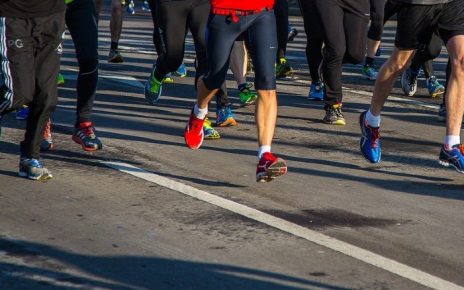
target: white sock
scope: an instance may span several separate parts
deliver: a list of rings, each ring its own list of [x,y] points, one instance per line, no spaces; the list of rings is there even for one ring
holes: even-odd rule
[[[369,109],[366,114],[365,119],[367,123],[370,127],[376,128],[380,127],[381,118],[380,115],[376,116],[375,116],[371,113],[370,109]]]
[[[258,154],[258,158],[260,159],[264,153],[269,152],[271,152],[271,146],[265,145],[264,146],[260,146],[259,149]]]
[[[204,108],[200,108],[199,109],[198,104],[195,104],[193,112],[196,117],[196,118],[200,119],[204,119],[207,115],[208,111],[208,107]]]
[[[444,141],[445,149],[449,150],[455,145],[461,144],[460,143],[460,136],[458,135],[446,135],[444,139]]]

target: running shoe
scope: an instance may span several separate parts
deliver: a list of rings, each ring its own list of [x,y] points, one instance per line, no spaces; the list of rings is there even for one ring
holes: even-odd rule
[[[162,85],[164,81],[165,80],[157,80],[155,76],[155,69],[157,68],[153,68],[152,73],[151,73],[149,78],[146,82],[144,90],[145,98],[150,104],[154,105],[159,99],[161,95],[162,91]]]
[[[279,78],[283,78],[291,76],[293,74],[293,70],[288,63],[286,59],[287,58],[280,58],[277,63],[276,66],[276,77]]]
[[[346,123],[343,115],[341,110],[342,104],[335,104],[333,105],[325,105],[324,110],[325,108],[326,114],[324,118],[323,117],[323,122],[327,124],[336,125],[345,125]]]
[[[308,97],[309,100],[323,100],[324,96],[324,84],[320,81],[316,82],[313,82],[311,83]]]
[[[65,84],[65,80],[63,75],[60,73],[58,73],[56,80],[57,81],[57,85],[59,86],[63,86]]]
[[[172,79],[172,74],[170,73],[168,73],[163,80],[163,83],[173,83],[174,81],[173,77]]]
[[[16,111],[16,119],[19,120],[26,120],[28,117],[29,111],[29,107],[25,106],[22,107],[22,108]]]
[[[187,70],[184,62],[182,62],[182,63],[179,67],[174,73],[176,75],[180,77],[186,77],[187,75]]]
[[[33,180],[45,180],[50,179],[53,177],[50,171],[46,168],[43,165],[39,160],[20,157],[19,168],[19,176],[24,177],[26,177]]]
[[[409,68],[403,72],[401,79],[401,84],[403,91],[405,95],[410,97],[414,96],[417,90],[417,86],[418,72],[414,72]]]
[[[439,156],[439,163],[444,166],[447,167],[451,166],[455,168],[455,170],[459,173],[464,174],[464,148],[460,145],[455,145],[449,150],[445,149],[445,148],[446,147],[442,146]]]
[[[253,85],[254,84],[249,83],[245,83],[238,86],[240,103],[241,103],[241,106],[246,106],[251,105],[255,103],[258,97],[257,93],[251,89]]]
[[[362,74],[364,78],[368,80],[375,81],[377,77],[378,72],[377,71],[375,67],[373,66],[368,65],[364,65],[361,71]]]
[[[220,139],[220,135],[212,126],[211,121],[207,118],[206,118],[203,124],[204,139],[207,140],[211,140]]]
[[[446,122],[446,118],[447,114],[446,106],[445,104],[441,104],[438,112],[437,119],[438,121],[442,122]]]
[[[287,41],[290,42],[294,41],[295,38],[298,34],[298,30],[296,28],[292,27],[289,24],[288,29],[288,37]]]
[[[379,127],[375,128],[368,125],[365,118],[367,110],[360,114],[359,123],[362,135],[360,141],[360,148],[361,152],[365,159],[372,163],[379,163],[381,159],[381,139],[379,131]]]
[[[122,63],[124,61],[122,56],[119,52],[118,50],[111,49],[109,53],[109,57],[108,62],[113,63]]]
[[[92,122],[81,122],[74,130],[74,132],[72,136],[72,140],[76,142],[77,144],[81,145],[84,151],[94,151],[99,150],[103,148],[102,142],[100,140],[96,135]]]
[[[195,149],[199,149],[204,139],[204,135],[203,126],[205,119],[198,119],[194,114],[192,109],[188,123],[184,131],[184,139],[186,144],[188,148],[195,150]]]
[[[50,118],[47,122],[43,132],[43,136],[42,140],[40,144],[40,151],[48,151],[53,150],[55,149],[55,145],[53,142],[52,136],[51,133],[51,121]]]
[[[144,2],[143,0],[142,7],[141,5],[143,11],[151,12],[150,6],[147,0],[145,0]]]
[[[259,161],[256,171],[256,182],[269,182],[279,176],[284,175],[287,171],[287,166],[285,160],[278,158],[270,152],[265,152],[262,156]]]
[[[127,13],[130,15],[134,15],[135,13],[135,5],[133,0],[129,0],[126,7]]]
[[[430,76],[426,81],[427,88],[431,97],[434,98],[443,96],[443,95],[445,91],[445,87],[439,82],[435,76]]]
[[[216,112],[216,126],[219,127],[223,127],[236,126],[237,124],[234,114],[232,112],[231,105],[220,108],[218,108]]]

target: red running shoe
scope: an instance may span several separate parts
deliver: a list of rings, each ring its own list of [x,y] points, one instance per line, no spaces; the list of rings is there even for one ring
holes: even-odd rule
[[[51,133],[51,120],[49,119],[46,124],[45,128],[44,128],[42,140],[40,144],[40,151],[48,151],[53,150],[55,149],[55,145],[53,142],[52,136]]]
[[[192,110],[189,121],[184,131],[184,136],[185,142],[188,147],[189,148],[195,150],[195,149],[199,149],[202,144],[204,138],[203,125],[205,119],[199,119],[194,115],[193,110]]]
[[[256,182],[270,182],[275,178],[286,173],[287,169],[286,162],[282,159],[277,157],[269,152],[265,152],[262,156],[257,166],[256,175]]]
[[[81,145],[84,151],[94,151],[99,150],[103,148],[102,142],[100,140],[95,134],[95,130],[94,130],[92,122],[80,122],[77,128],[75,128],[72,136],[72,140],[76,142],[77,144]]]

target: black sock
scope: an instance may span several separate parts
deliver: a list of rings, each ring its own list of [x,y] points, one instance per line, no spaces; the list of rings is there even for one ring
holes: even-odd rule
[[[365,60],[365,66],[372,66],[374,63],[374,58],[370,57],[366,57]]]
[[[117,50],[118,48],[118,42],[115,42],[111,41],[111,50]]]

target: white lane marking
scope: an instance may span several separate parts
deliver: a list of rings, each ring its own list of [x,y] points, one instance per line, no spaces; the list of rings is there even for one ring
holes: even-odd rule
[[[130,76],[125,76],[110,74],[105,74],[99,73],[99,78],[112,80],[115,81],[126,84],[133,87],[140,88],[144,88],[144,85],[139,81],[135,78]],[[65,80],[77,80],[77,74],[69,74],[63,73]],[[66,71],[70,71],[77,72],[78,70],[71,68],[67,68]]]
[[[306,228],[246,206],[223,198],[185,184],[170,179],[134,166],[126,163],[106,161],[101,161],[102,164],[117,170],[178,192],[219,207],[278,229],[322,246],[354,258],[400,276],[425,286],[435,289],[459,289],[464,290],[464,287],[458,285],[414,268],[387,258],[320,233]]]

